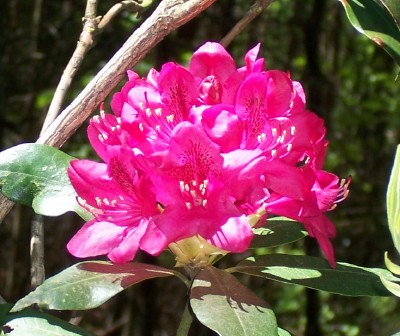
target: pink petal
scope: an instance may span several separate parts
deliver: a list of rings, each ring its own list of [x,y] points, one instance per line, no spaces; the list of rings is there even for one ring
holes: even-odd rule
[[[84,225],[72,238],[67,245],[68,251],[74,256],[82,258],[107,254],[117,246],[119,245],[124,238],[126,228],[118,226],[108,222],[98,222],[95,220],[91,220]]]
[[[207,42],[194,53],[189,64],[189,70],[199,82],[208,76],[212,75],[218,77],[221,83],[225,82],[236,70],[235,63],[233,59],[223,46],[218,43],[212,42]]]
[[[203,111],[201,121],[205,131],[212,141],[219,145],[221,149],[221,152],[228,152],[239,148],[242,134],[242,125],[236,115],[233,106],[221,104],[222,105],[216,105]]]
[[[140,243],[142,238],[145,234],[148,226],[148,220],[142,220],[140,224],[136,227],[131,228],[126,231],[123,239],[117,247],[110,251],[107,256],[112,261],[116,263],[126,263],[134,258],[139,248]]]
[[[215,233],[210,237],[205,237],[209,243],[223,250],[238,253],[244,252],[248,248],[251,241],[253,237],[253,233],[246,217],[243,215],[239,217],[232,217],[227,220],[225,224],[221,225]]]
[[[183,67],[171,62],[164,64],[158,78],[158,87],[164,107],[168,111],[163,111],[168,115],[173,115],[175,124],[188,119],[189,112],[191,108],[196,102],[198,94],[197,85],[194,78],[190,72]]]
[[[79,196],[87,201],[91,206],[97,206],[96,197],[105,197],[113,199],[114,194],[116,189],[107,173],[108,168],[106,164],[87,160],[72,160],[68,169],[68,175],[73,186]]]

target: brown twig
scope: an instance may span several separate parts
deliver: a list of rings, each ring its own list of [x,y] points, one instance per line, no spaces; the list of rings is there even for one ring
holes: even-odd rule
[[[111,20],[121,12],[124,10],[132,11],[137,13],[139,14],[142,9],[142,8],[139,4],[140,1],[132,0],[124,0],[120,2],[111,7],[108,11],[101,19],[98,25],[98,32],[102,30],[109,24]]]
[[[152,14],[130,37],[121,48],[75,99],[56,119],[45,131],[38,139],[37,143],[47,144],[55,147],[60,147],[76,130],[110,93],[113,89],[125,76],[126,71],[131,68],[141,60],[147,53],[152,48],[166,36],[171,32],[192,19],[214,3],[217,0],[163,0]],[[0,200],[0,223],[10,210],[14,204],[1,195]]]
[[[241,33],[247,25],[263,11],[267,7],[275,0],[257,0],[250,8],[244,17],[238,22],[236,24],[220,42],[224,47],[227,47],[237,35]]]
[[[75,50],[64,71],[56,89],[47,114],[42,127],[42,132],[48,128],[55,119],[61,109],[62,104],[66,93],[70,86],[72,81],[86,54],[93,45],[93,35],[97,28],[97,26],[100,20],[96,15],[97,9],[97,0],[87,0],[85,15],[83,19],[83,29],[81,33]]]

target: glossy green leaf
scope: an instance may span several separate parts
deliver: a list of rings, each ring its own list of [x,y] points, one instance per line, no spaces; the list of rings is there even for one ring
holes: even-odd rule
[[[235,267],[230,270],[282,282],[301,285],[311,288],[344,295],[357,296],[390,296],[390,294],[383,285],[380,279],[380,276],[393,279],[391,273],[383,269],[371,268],[365,268],[343,263],[337,263],[336,268],[332,269],[326,260],[322,258],[306,256],[278,254],[271,254],[262,256],[249,258],[241,262]]]
[[[398,0],[380,0],[383,5],[385,6],[392,16],[398,27],[400,28],[400,24],[399,26],[400,20],[400,1]]]
[[[278,336],[278,329],[274,313],[269,309],[267,304],[239,282],[234,276],[225,271],[210,266],[200,271],[196,276],[193,283],[190,296],[190,302],[193,312],[201,323],[213,330],[219,335],[226,336]]]
[[[399,275],[400,275],[400,266],[394,263],[389,259],[388,254],[386,251],[384,258],[385,256],[385,264],[388,270],[394,274]]]
[[[400,181],[399,177],[400,171],[400,144],[397,148],[388,187],[386,200],[387,206],[388,223],[390,231],[394,245],[399,253],[400,255]]]
[[[29,309],[21,313],[8,315],[5,321],[2,321],[2,325],[3,335],[10,336],[83,336],[92,336],[94,335],[85,330],[53,316],[31,309]]]
[[[277,246],[293,242],[301,239],[307,236],[307,232],[304,230],[304,226],[297,222],[284,218],[279,217],[267,220],[265,227],[258,228],[253,230],[255,235],[251,244],[250,248],[270,247]]]
[[[339,0],[345,8],[347,16],[353,26],[360,32],[365,35],[387,51],[400,66],[400,30],[390,12],[378,0]]]
[[[69,211],[74,211],[78,213],[87,220],[88,214],[79,206],[76,200],[76,194],[71,184],[67,175],[67,167],[72,157],[55,148],[46,145],[38,144],[22,144],[0,152],[0,182],[1,192],[7,197],[15,202],[27,205],[32,206],[36,213],[49,216],[57,216]]]
[[[396,281],[391,281],[382,276],[381,279],[382,282],[385,287],[394,295],[400,297],[400,283],[399,285],[400,279],[397,279],[397,283]]]
[[[62,310],[84,310],[97,307],[126,288],[137,283],[147,279],[162,277],[167,277],[175,274],[175,272],[158,266],[136,263],[130,263],[118,265],[109,262],[93,261],[87,261],[72,266],[58,274],[48,279],[34,291],[29,294],[17,302],[11,311],[18,311],[33,304],[37,304],[40,308]]]

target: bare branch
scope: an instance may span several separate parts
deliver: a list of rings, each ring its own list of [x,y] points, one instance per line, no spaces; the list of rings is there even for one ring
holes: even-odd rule
[[[152,48],[168,34],[192,19],[214,3],[217,0],[163,0],[152,14],[130,37],[121,48],[75,99],[56,119],[44,132],[37,141],[37,143],[43,143],[57,147],[61,147],[65,142],[111,92],[114,88],[125,76],[127,70],[131,68],[141,60],[147,53]],[[1,195],[0,198],[0,223],[12,207],[13,203]]]
[[[131,11],[139,13],[142,9],[138,1],[134,0],[124,0],[111,7],[110,9],[101,19],[101,20],[98,25],[98,31],[102,30],[109,24],[111,20],[121,12],[125,10]]]
[[[69,88],[74,77],[82,62],[84,57],[91,48],[93,44],[93,35],[97,28],[100,19],[96,17],[97,5],[97,0],[87,0],[85,15],[83,19],[83,29],[78,40],[76,48],[63,73],[52,100],[49,109],[42,127],[42,133],[54,121],[61,109],[62,104],[67,91]]]
[[[250,22],[260,14],[266,8],[275,0],[257,0],[251,7],[244,17],[238,22],[220,42],[224,47],[227,47],[237,35],[241,33]]]
[[[168,34],[177,28],[190,20],[217,0],[164,0],[160,4],[149,18],[135,31],[121,48],[76,98],[60,115],[38,140],[37,143],[43,143],[51,145],[55,147],[60,147],[76,130],[91,113],[110,93],[113,89],[126,75],[126,71],[131,68],[141,60],[147,53],[152,48]]]

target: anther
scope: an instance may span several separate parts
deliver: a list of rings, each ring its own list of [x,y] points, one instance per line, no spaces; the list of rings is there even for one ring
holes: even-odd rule
[[[166,118],[167,122],[172,123],[174,120],[174,114],[173,114],[166,116]]]

